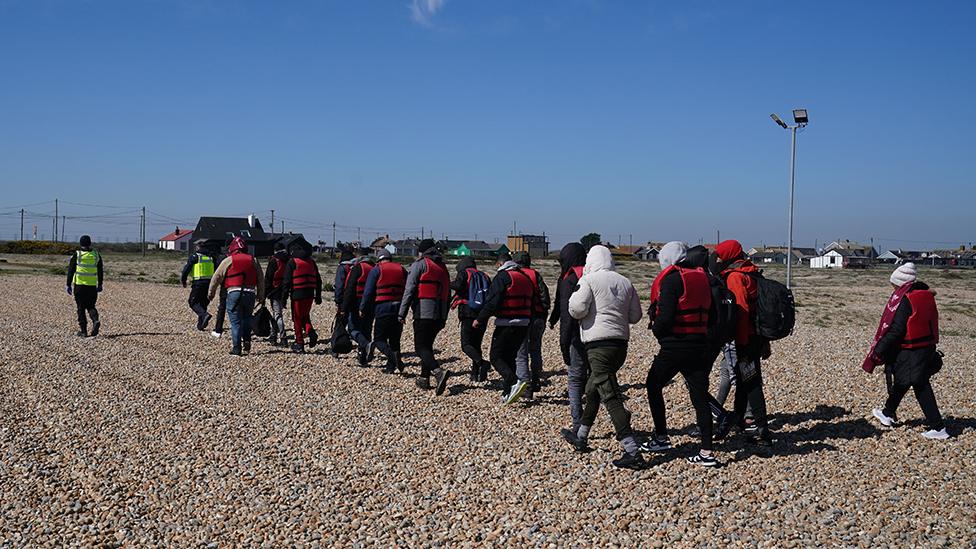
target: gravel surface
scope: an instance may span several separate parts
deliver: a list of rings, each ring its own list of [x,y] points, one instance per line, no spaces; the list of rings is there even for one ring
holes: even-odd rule
[[[609,462],[621,452],[603,410],[590,440],[595,452],[576,455],[557,433],[569,420],[556,334],[548,331],[544,347],[549,384],[535,403],[500,408],[496,391],[468,383],[454,322],[438,337],[439,358],[457,373],[441,398],[415,388],[410,377],[420,370],[416,356],[407,355],[408,377],[355,367],[353,354],[336,361],[325,354],[293,355],[258,342],[249,358],[227,357],[228,343],[194,330],[184,288],[170,285],[110,280],[98,303],[103,319],[102,336],[86,339],[75,338],[74,307],[59,276],[0,274],[0,324],[5,335],[0,351],[0,546],[44,545],[289,546],[459,546],[512,544],[535,546],[865,546],[969,546],[975,538],[976,371],[976,286],[973,273],[927,279],[939,292],[947,365],[933,383],[952,438],[945,442],[922,440],[921,413],[910,393],[899,411],[901,427],[881,431],[869,416],[885,395],[882,375],[866,376],[859,367],[887,294],[886,272],[821,274],[803,270],[798,282],[800,324],[794,336],[778,343],[764,373],[775,441],[770,454],[754,451],[737,436],[716,447],[725,467],[706,471],[683,460],[697,450],[697,440],[687,434],[694,418],[683,383],[673,383],[666,391],[674,452],[651,458],[652,468],[638,472],[616,470]],[[622,373],[636,430],[652,428],[642,384],[657,345],[641,324]],[[320,333],[328,334],[334,308],[328,305],[312,309]],[[644,284],[657,268],[633,265],[628,272]],[[413,350],[409,326],[404,336],[404,350]]]

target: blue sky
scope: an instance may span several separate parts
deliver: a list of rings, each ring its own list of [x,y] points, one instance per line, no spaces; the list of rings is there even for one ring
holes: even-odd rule
[[[61,199],[69,238],[82,231],[112,239],[137,237],[136,205],[150,209],[150,239],[200,215],[256,213],[266,221],[272,207],[287,228],[331,240],[327,225],[340,224],[339,239],[389,232],[397,236],[424,228],[452,238],[501,238],[517,220],[520,230],[549,233],[556,245],[596,230],[609,239],[714,241],[716,230],[749,244],[785,242],[790,136],[768,118],[771,111],[786,117],[796,105],[810,109],[811,125],[798,136],[796,242],[873,238],[880,247],[946,246],[974,241],[972,133],[967,127],[976,113],[976,4],[965,2],[677,2],[408,0],[355,2],[118,1],[0,0],[0,239],[19,233],[19,206],[35,214],[53,213],[53,198]],[[50,234],[50,220],[34,215],[40,233]]]

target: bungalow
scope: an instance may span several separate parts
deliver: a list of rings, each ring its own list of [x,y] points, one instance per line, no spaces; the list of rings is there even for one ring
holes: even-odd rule
[[[876,249],[871,245],[866,245],[846,239],[832,242],[822,249],[825,253],[834,250],[848,250],[858,252],[859,256],[867,257],[870,261],[876,259],[879,255]]]
[[[448,247],[448,255],[457,256],[466,256],[487,258],[488,257],[496,257],[499,252],[499,246],[490,244],[483,241],[464,241],[452,247]]]
[[[250,215],[246,218],[204,216],[200,218],[193,233],[196,241],[202,241],[214,247],[225,247],[236,235],[244,238],[248,245],[249,253],[258,257],[270,257],[273,253],[273,245],[276,238],[267,234],[256,216]]]
[[[820,256],[811,258],[810,263],[810,268],[867,268],[873,260],[859,250],[841,249],[831,249]]]
[[[785,264],[787,255],[789,248],[786,246],[765,246],[761,248],[752,247],[748,250],[747,254],[753,262],[772,263],[778,263]],[[793,265],[805,264],[812,258],[817,256],[816,250],[812,248],[796,247],[792,247]]]
[[[184,251],[189,251],[192,238],[194,232],[176,227],[175,231],[159,239],[158,244],[158,248],[163,250]]]
[[[644,246],[640,246],[634,254],[640,261],[654,261],[658,260],[658,256],[661,248],[651,245],[646,245]]]

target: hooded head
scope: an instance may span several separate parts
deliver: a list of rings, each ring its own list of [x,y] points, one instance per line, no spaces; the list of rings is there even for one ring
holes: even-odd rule
[[[661,269],[663,270],[686,259],[688,247],[686,243],[679,241],[671,241],[664,245],[661,250],[658,257]]]
[[[378,262],[381,261],[387,261],[392,260],[392,254],[388,250],[384,248],[379,250],[376,254],[376,258]]]
[[[531,267],[531,255],[527,252],[519,252],[513,255],[513,260],[521,267]]]
[[[470,256],[463,256],[458,262],[456,266],[456,272],[460,273],[464,271],[469,268],[473,268],[477,269],[477,265],[475,259]]]
[[[727,240],[718,244],[715,250],[718,260],[723,263],[727,264],[739,259],[743,258],[744,254],[741,243],[735,240]]]
[[[91,247],[92,243],[91,237],[88,235],[84,235],[80,237],[79,242],[80,247],[87,249]]]
[[[606,246],[600,245],[594,245],[587,254],[583,273],[584,275],[601,271],[615,271],[615,267],[610,250]]]
[[[307,259],[311,256],[309,249],[305,246],[299,242],[295,242],[290,245],[285,253],[293,257],[301,259]]]
[[[228,247],[228,253],[232,254],[241,252],[246,251],[247,247],[245,240],[239,236],[235,236],[231,241]]]
[[[340,262],[344,262],[352,260],[354,257],[352,250],[347,246],[342,246],[340,249]]]
[[[421,241],[418,246],[418,253],[424,254],[434,249],[436,245],[435,240],[428,238]]]
[[[578,242],[570,242],[562,248],[559,255],[559,259],[561,270],[561,275],[563,275],[572,269],[573,267],[585,265],[586,259],[586,251],[582,244]]]
[[[907,283],[914,283],[917,279],[917,270],[915,264],[911,262],[904,263],[906,264],[901,265],[890,275],[890,283],[898,288]]]
[[[700,268],[707,269],[708,267],[709,250],[705,246],[697,245],[692,247],[687,250],[685,262],[692,268]]]

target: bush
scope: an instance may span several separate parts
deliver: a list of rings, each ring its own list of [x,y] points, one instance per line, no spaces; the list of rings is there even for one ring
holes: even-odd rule
[[[171,273],[163,282],[165,284],[177,285],[181,283],[179,275],[175,273]],[[140,280],[144,280],[144,278],[140,276]],[[139,274],[144,274],[143,272]]]
[[[59,242],[41,241],[25,241],[9,241],[0,243],[0,253],[19,254],[48,255],[69,255],[75,250],[75,246],[71,244]]]

